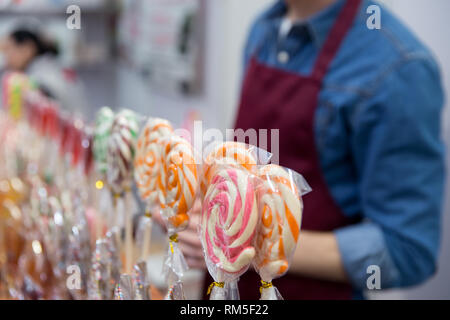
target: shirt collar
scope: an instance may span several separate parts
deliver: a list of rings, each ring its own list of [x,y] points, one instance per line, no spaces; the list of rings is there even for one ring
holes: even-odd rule
[[[345,0],[337,0],[336,2],[314,15],[303,21],[294,24],[292,29],[305,27],[314,43],[320,48],[324,43],[331,29],[345,2]],[[279,0],[263,15],[263,19],[268,20],[272,20],[279,26],[280,21],[285,15],[287,11],[287,7],[284,0]]]

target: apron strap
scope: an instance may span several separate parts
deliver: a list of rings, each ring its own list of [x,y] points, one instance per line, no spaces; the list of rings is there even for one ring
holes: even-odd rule
[[[312,77],[321,81],[327,73],[329,67],[340,47],[340,46],[351,27],[359,11],[361,0],[346,0],[345,4],[336,20],[335,24],[329,33],[322,49],[316,61],[313,71]]]

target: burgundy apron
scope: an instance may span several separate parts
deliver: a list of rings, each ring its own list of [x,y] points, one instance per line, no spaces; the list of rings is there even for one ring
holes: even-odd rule
[[[257,129],[279,129],[279,155],[280,165],[290,168],[302,174],[314,190],[304,197],[304,210],[302,224],[302,230],[331,231],[354,222],[344,216],[332,197],[323,176],[315,143],[314,119],[323,80],[331,63],[338,51],[342,42],[352,25],[359,10],[361,0],[348,0],[338,16],[318,57],[311,75],[303,76],[264,65],[258,62],[256,56],[252,58],[247,71],[243,86],[240,106],[235,127],[246,130],[252,128]],[[352,289],[350,285],[302,277],[289,273],[279,279],[274,280],[274,285],[278,287],[284,299],[351,299]],[[240,278],[239,285],[241,299],[259,299],[259,276],[253,271],[249,271]],[[268,146],[272,145],[269,139]]]

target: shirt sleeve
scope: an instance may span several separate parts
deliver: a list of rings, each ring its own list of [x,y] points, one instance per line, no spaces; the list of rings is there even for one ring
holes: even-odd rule
[[[440,136],[443,95],[438,68],[430,57],[411,57],[398,63],[379,80],[379,84],[373,94],[356,108],[353,117],[351,148],[359,179],[359,189],[362,212],[365,219],[362,223],[335,231],[345,270],[356,289],[367,289],[368,267],[372,265],[379,266],[382,288],[401,287],[419,284],[428,278],[435,272],[440,239],[440,224],[444,177],[444,148]]]

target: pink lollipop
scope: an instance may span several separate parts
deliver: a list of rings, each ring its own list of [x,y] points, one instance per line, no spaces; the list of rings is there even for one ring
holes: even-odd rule
[[[249,175],[246,171],[234,168],[219,170],[213,179],[207,191],[203,204],[202,220],[201,224],[202,232],[202,241],[204,249],[206,253],[206,258],[221,271],[227,274],[233,274],[230,278],[237,278],[250,264],[255,254],[255,250],[252,244],[257,224],[258,214],[254,187]],[[224,281],[222,273],[215,276],[215,281]]]

